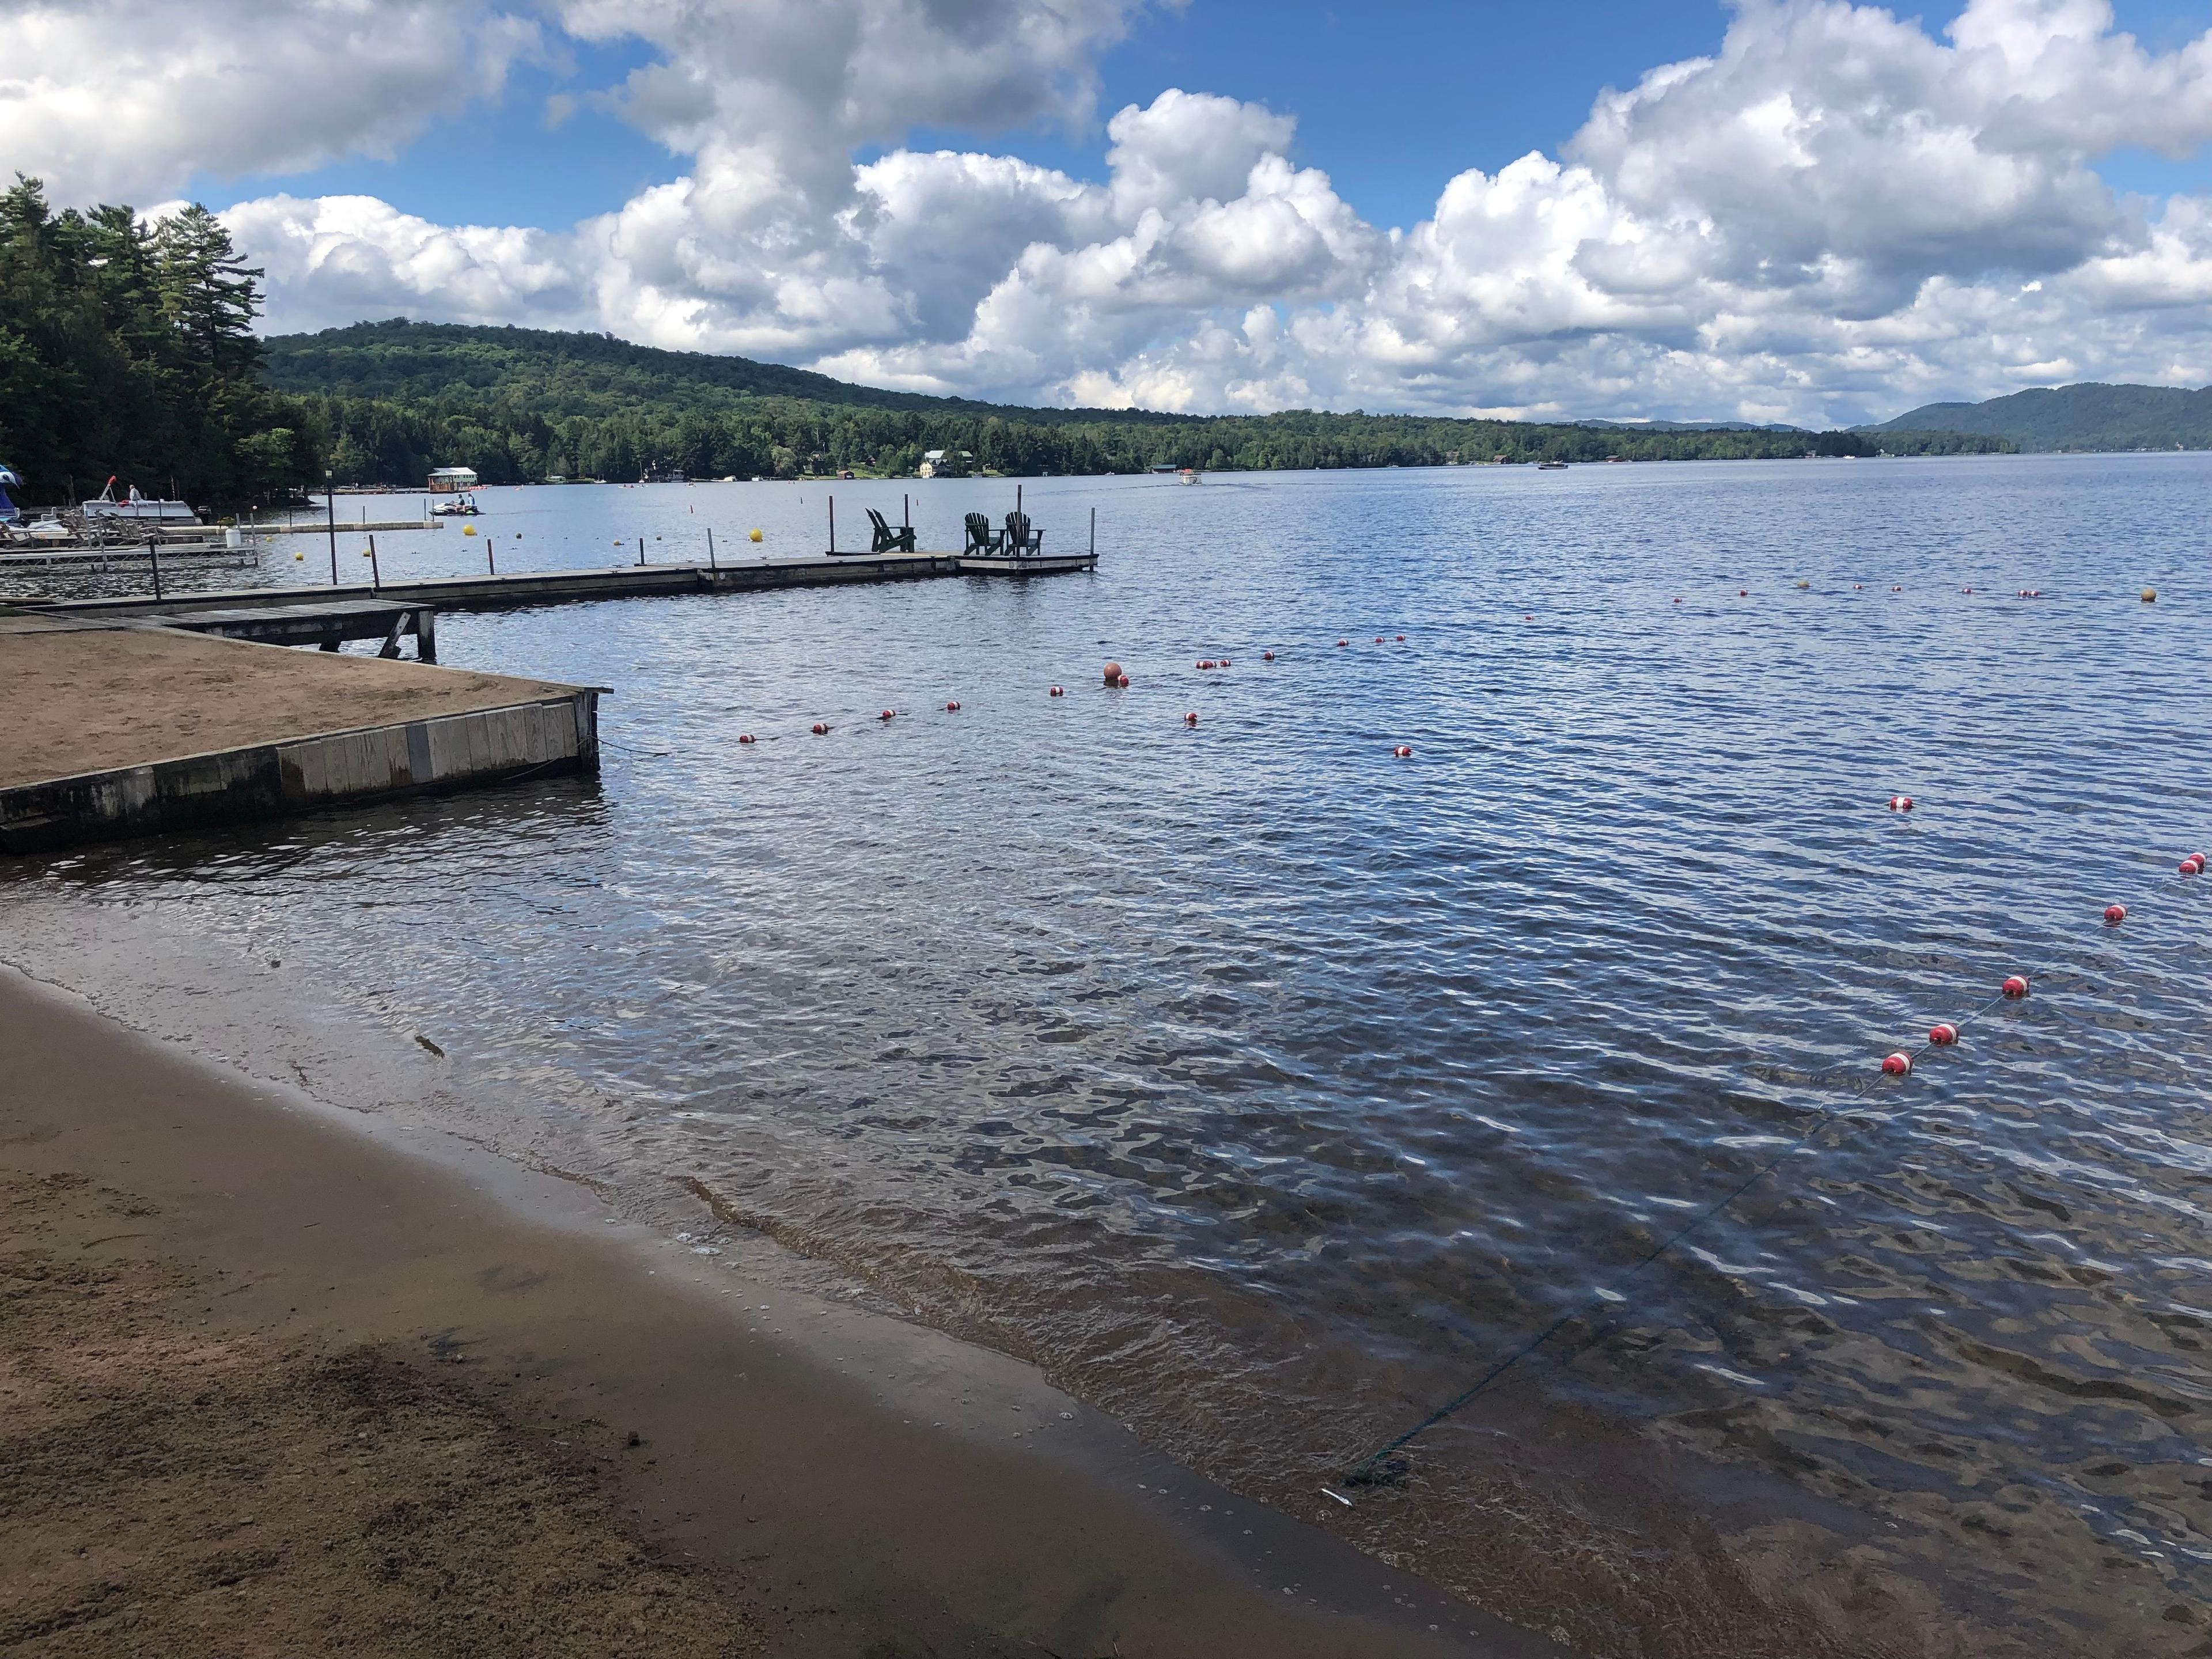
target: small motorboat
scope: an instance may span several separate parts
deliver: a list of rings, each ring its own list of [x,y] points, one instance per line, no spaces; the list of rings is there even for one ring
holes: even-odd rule
[[[1537,463],[1538,470],[1566,470],[1570,464],[1558,460],[1546,460]]]
[[[198,524],[198,514],[186,503],[179,500],[151,499],[143,496],[136,486],[131,487],[120,499],[115,494],[116,477],[111,474],[100,496],[81,503],[88,526],[105,522]]]
[[[1195,485],[1203,483],[1203,474],[1197,469],[1186,467],[1178,470],[1176,475],[1177,483],[1187,485]]]

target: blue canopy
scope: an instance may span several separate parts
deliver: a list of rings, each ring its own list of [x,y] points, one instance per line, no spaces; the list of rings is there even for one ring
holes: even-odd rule
[[[0,463],[0,487],[21,487],[22,481],[19,475],[3,463]]]

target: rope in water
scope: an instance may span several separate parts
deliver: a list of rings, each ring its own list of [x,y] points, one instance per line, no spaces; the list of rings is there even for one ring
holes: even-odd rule
[[[1475,1382],[1351,1467],[1343,1478],[1348,1486],[1370,1486],[1391,1484],[1404,1470],[1390,1461],[1413,1442],[1489,1392],[1515,1369],[1565,1329],[1610,1304],[1613,1298],[1600,1292],[1557,1318],[1485,1371]],[[1615,1282],[1633,1279],[1730,1207],[1826,1127],[1856,1118],[1863,1124],[1890,1120],[1844,1109],[1825,1110],[1772,1157],[1635,1261]],[[2011,998],[2003,990],[1952,1024],[1961,1031]],[[2040,967],[2025,977],[2033,987],[2054,979],[2061,987],[2077,976]],[[1843,1084],[1859,1100],[1883,1079],[1857,1074]],[[1570,1360],[1589,1350],[1607,1333],[1603,1326],[1568,1355]],[[1908,1053],[1913,1066],[1937,1045],[1931,1037]],[[1838,1074],[1832,1073],[1808,1085],[1817,1087]]]

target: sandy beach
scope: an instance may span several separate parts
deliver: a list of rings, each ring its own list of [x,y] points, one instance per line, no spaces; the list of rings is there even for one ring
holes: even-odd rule
[[[926,1332],[759,1289],[737,1313],[728,1285],[605,1224],[588,1192],[487,1158],[483,1168],[439,1167],[326,1121],[323,1109],[113,1024],[58,990],[0,969],[0,1645],[17,1652],[930,1655],[1540,1655],[1561,1649],[1478,1617],[1315,1530],[1207,1486],[1047,1387],[1028,1368]],[[774,1334],[805,1318],[832,1320],[853,1364],[826,1363]]]

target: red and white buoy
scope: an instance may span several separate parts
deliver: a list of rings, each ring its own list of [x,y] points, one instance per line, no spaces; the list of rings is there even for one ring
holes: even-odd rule
[[[811,728],[813,734],[817,735],[824,735],[829,732],[830,728],[826,723],[817,722]]]
[[[2001,988],[2002,994],[2008,1000],[2017,1000],[2025,999],[2029,994],[2029,982],[2025,976],[2016,975],[2008,976],[2003,981]]]
[[[2127,913],[2124,906],[2117,903],[2107,906],[2103,914],[2103,920],[2107,927],[2116,927],[2124,921]]]
[[[1954,1046],[1959,1040],[1959,1030],[1955,1024],[1947,1022],[1942,1022],[1932,1027],[1929,1034],[1929,1042],[1938,1046]]]
[[[878,717],[880,720],[888,721],[894,718],[896,713],[894,709],[886,708],[881,711]]]
[[[1393,749],[1394,757],[1401,759],[1412,757],[1413,751],[1409,745],[1400,744]]]
[[[1189,726],[1195,726],[1200,718],[1195,711],[1192,712],[1187,712],[1183,718],[1186,725]]]
[[[1048,695],[1054,697],[1060,697],[1065,695],[1064,688],[1056,684],[1050,687]]]
[[[1272,661],[1275,659],[1276,653],[1271,650],[1263,651],[1262,657],[1263,661]]]
[[[2179,872],[2185,877],[2193,877],[2201,873],[2205,866],[2203,860],[2195,854],[2182,860],[2179,866]]]
[[[1348,639],[1340,639],[1336,641],[1338,647],[1347,647],[1349,643]]]
[[[1885,1074],[1900,1077],[1909,1075],[1911,1069],[1911,1061],[1910,1056],[1900,1051],[1887,1055],[1881,1062],[1881,1069]]]
[[[739,744],[751,744],[757,740],[751,733],[739,733],[736,740]]]
[[[949,701],[945,705],[946,712],[958,712],[962,706],[958,701]]]
[[[1910,813],[1914,808],[1914,802],[1911,797],[1901,795],[1893,795],[1887,802],[1888,809],[1893,812]]]

